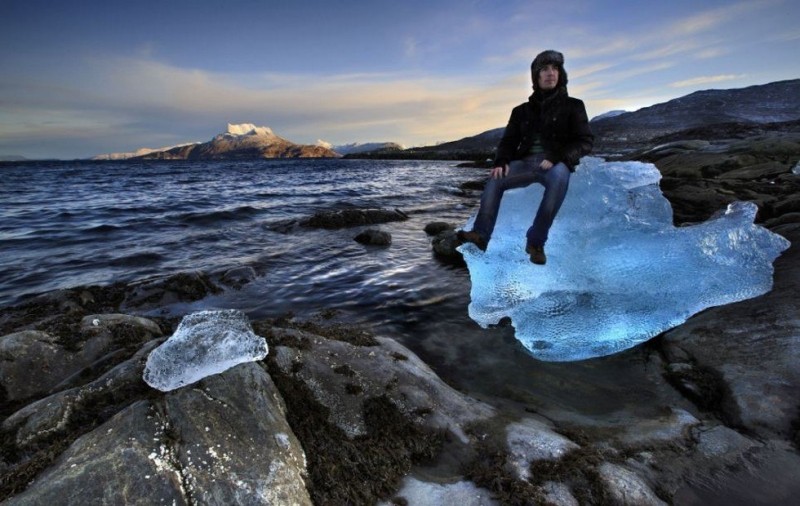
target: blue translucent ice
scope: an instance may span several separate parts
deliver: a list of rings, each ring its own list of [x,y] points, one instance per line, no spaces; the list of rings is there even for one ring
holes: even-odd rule
[[[469,243],[460,247],[470,271],[472,284],[469,316],[483,327],[496,324],[504,317],[510,317],[517,339],[537,358],[550,361],[572,361],[613,354],[643,342],[668,329],[678,325],[705,308],[731,303],[764,294],[772,288],[772,262],[790,245],[786,239],[753,223],[757,208],[753,203],[737,202],[703,224],[674,228],[671,207],[658,186],[660,175],[654,165],[635,162],[606,162],[598,158],[586,157],[571,178],[569,192],[551,230],[546,249],[547,265],[533,265],[524,251],[525,235],[541,199],[541,184],[505,193],[495,231],[485,254]],[[472,229],[473,216],[463,228]]]

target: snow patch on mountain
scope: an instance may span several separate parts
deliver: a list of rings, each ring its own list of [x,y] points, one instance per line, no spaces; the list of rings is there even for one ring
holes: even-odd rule
[[[241,136],[246,135],[275,136],[275,135],[271,128],[263,126],[258,127],[252,123],[232,124],[228,123],[226,131],[223,135]]]

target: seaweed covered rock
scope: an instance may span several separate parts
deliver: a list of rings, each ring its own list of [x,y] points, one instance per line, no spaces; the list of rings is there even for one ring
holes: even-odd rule
[[[148,400],[135,401],[97,428],[77,439],[26,490],[9,498],[6,504],[57,504],[67,497],[76,504],[124,504],[134,498],[142,504],[311,504],[304,482],[305,458],[302,449],[283,416],[284,406],[268,374],[257,363],[240,365],[222,374],[202,380],[199,384]]]

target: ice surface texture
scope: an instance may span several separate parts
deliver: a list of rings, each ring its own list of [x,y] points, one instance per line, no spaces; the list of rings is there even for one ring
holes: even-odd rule
[[[485,254],[469,243],[460,247],[470,271],[472,284],[469,316],[483,327],[498,323],[503,317],[510,317],[518,340],[538,359],[550,361],[573,361],[612,354],[634,346],[687,320],[690,316],[706,308],[736,302],[768,292],[772,286],[772,263],[790,244],[786,239],[753,223],[757,208],[753,203],[736,202],[706,222],[690,226],[673,227],[671,206],[659,189],[660,174],[654,165],[635,162],[606,162],[598,158],[586,157],[572,176],[568,195],[553,225],[546,248],[548,258],[546,266],[533,265],[524,251],[526,232],[540,203],[543,187],[537,184],[505,193],[494,234]],[[473,216],[463,228],[472,229]]]
[[[264,338],[255,335],[245,314],[236,310],[224,310],[220,311],[202,311],[185,316],[172,336],[148,356],[143,376],[146,383],[152,387],[165,392],[196,382],[210,375],[221,373],[237,364],[264,359],[268,352],[268,346]]]

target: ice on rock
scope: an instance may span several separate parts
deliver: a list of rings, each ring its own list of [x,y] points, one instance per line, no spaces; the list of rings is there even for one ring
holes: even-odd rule
[[[768,292],[772,287],[772,263],[790,244],[786,239],[753,223],[757,207],[752,203],[736,202],[704,223],[681,227],[673,227],[671,206],[659,189],[660,174],[654,165],[635,162],[606,162],[600,158],[585,157],[571,179],[569,192],[549,235],[546,266],[533,265],[524,251],[526,233],[544,192],[540,184],[507,192],[503,199],[495,231],[485,254],[469,243],[459,247],[468,265],[472,283],[469,316],[483,327],[496,324],[504,317],[510,317],[517,339],[538,359],[553,361],[573,361],[612,354],[634,346],[686,321],[690,316],[706,308],[736,302]],[[473,216],[463,228],[472,229]]]
[[[185,316],[172,336],[160,346],[152,351],[148,357],[143,376],[146,383],[152,387],[162,391],[170,391],[198,381],[208,376],[223,372],[232,367],[242,363],[261,360],[267,356],[268,348],[265,339],[256,335],[253,331],[245,314],[237,310],[221,310],[219,311],[202,311]]]

